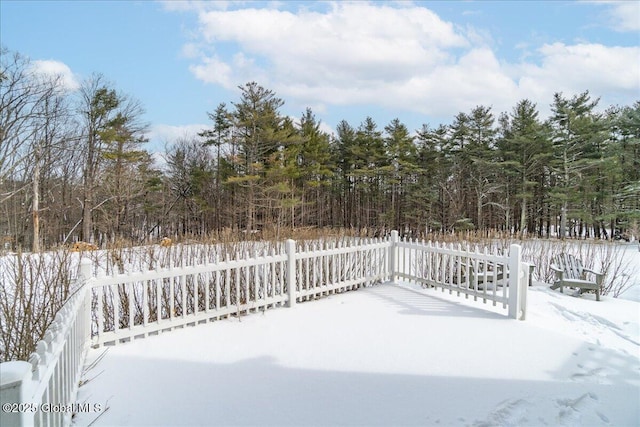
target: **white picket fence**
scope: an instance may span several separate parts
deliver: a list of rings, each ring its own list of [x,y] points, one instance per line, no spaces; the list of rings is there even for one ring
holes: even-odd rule
[[[489,300],[494,306],[499,304],[508,309],[508,317],[524,320],[526,315],[526,296],[533,270],[533,265],[521,262],[521,247],[515,244],[510,246],[508,254],[504,255],[491,253],[485,248],[484,252],[464,248],[459,244],[443,244],[428,242],[399,241],[396,245],[396,266],[391,281],[399,278],[405,281],[419,283],[426,287],[440,288],[466,298],[473,297],[475,301],[480,299],[486,304]],[[519,274],[509,274],[515,271]]]
[[[84,356],[88,346],[114,345],[166,331],[219,319],[282,306],[293,306],[297,303],[384,282],[408,281],[453,292],[508,308],[508,317],[524,320],[526,312],[526,291],[530,276],[521,260],[520,246],[512,245],[506,255],[465,250],[460,247],[402,241],[394,230],[388,238],[346,242],[297,244],[292,239],[286,242],[281,253],[254,254],[243,259],[101,277],[90,277],[91,263],[82,259],[79,276],[83,284],[78,291],[65,305],[28,362],[9,362],[0,364],[0,396],[3,426],[48,426],[69,425],[72,413],[78,406],[73,406],[84,363]]]
[[[103,277],[91,280],[93,313],[92,345],[117,344],[175,328],[198,324],[232,315],[236,316],[285,305],[291,306],[295,303],[388,280],[389,276],[386,260],[389,250],[389,242],[384,240],[365,240],[355,244],[329,242],[314,246],[308,243],[297,248],[295,241],[286,241],[283,254],[254,255],[245,259]]]

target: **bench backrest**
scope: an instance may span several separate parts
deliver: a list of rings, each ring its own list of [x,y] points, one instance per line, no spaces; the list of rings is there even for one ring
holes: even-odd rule
[[[563,253],[556,256],[555,261],[556,266],[564,271],[564,277],[567,279],[579,279],[583,278],[584,268],[581,260],[570,254]]]

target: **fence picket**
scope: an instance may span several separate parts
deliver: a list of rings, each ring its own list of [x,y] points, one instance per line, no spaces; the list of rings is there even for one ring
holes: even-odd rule
[[[120,299],[118,298],[116,301],[116,295],[119,297],[119,285],[111,285],[112,302],[114,307],[114,312],[113,329],[116,334],[118,334],[119,327],[120,323],[121,314]],[[113,290],[114,286],[116,290],[114,294]],[[115,340],[115,344],[117,344],[119,340]]]

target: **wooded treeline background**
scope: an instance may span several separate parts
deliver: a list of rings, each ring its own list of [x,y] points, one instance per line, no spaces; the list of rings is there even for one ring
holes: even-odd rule
[[[252,82],[241,87],[240,100],[220,104],[209,116],[212,124],[197,137],[177,139],[160,154],[147,151],[143,107],[129,95],[121,93],[101,75],[95,73],[76,90],[69,90],[62,79],[36,73],[29,59],[3,48],[1,55],[0,86],[0,236],[3,248],[37,250],[81,240],[102,245],[121,240],[137,243],[156,242],[164,236],[180,239],[215,235],[220,232],[250,232],[307,227],[345,227],[378,234],[394,229],[415,235],[433,231],[477,230],[484,233],[493,230],[540,236],[613,238],[612,231],[637,233],[640,216],[640,100],[631,106],[613,106],[603,111],[589,91],[568,97],[559,92],[550,100],[552,115],[541,119],[535,104],[524,98],[509,112],[497,113],[485,105],[456,115],[450,125],[425,126],[415,132],[396,119],[382,127],[369,116],[358,124],[341,121],[332,135],[320,131],[320,123],[309,108],[296,121],[280,113],[284,102],[272,91]],[[153,162],[158,154],[165,160]]]

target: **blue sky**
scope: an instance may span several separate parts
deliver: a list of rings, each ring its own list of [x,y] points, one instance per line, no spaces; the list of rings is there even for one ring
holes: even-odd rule
[[[0,0],[0,43],[9,49],[24,54],[45,70],[65,74],[71,89],[95,72],[102,73],[115,87],[143,103],[153,148],[182,136],[191,135],[208,124],[207,111],[213,111],[220,102],[232,103],[240,98],[237,86],[253,80],[273,91],[285,101],[282,113],[297,117],[310,106],[329,132],[343,119],[356,126],[370,115],[382,128],[397,116],[412,130],[450,122],[458,112],[469,112],[475,105],[490,105],[495,115],[511,109],[519,99],[528,98],[537,103],[543,117],[547,116],[554,91],[570,96],[585,90],[601,98],[602,109],[612,104],[629,105],[640,98],[640,2],[486,1],[444,2],[330,2],[68,1]]]

